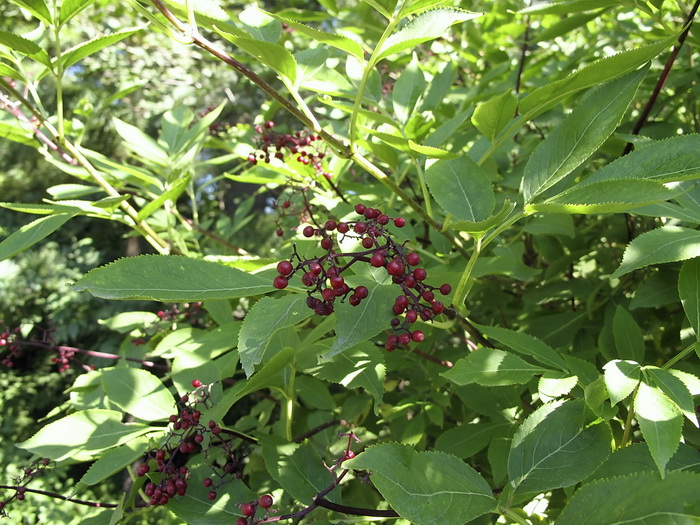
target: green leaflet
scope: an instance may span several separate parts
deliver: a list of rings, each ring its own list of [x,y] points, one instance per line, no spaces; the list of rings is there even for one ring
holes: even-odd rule
[[[518,103],[518,98],[509,90],[504,93],[478,105],[472,116],[471,121],[477,128],[489,141],[493,142],[499,133],[511,120],[514,116]]]
[[[104,48],[122,40],[142,30],[146,26],[136,27],[137,28],[123,30],[107,35],[95,38],[77,45],[65,51],[61,56],[61,64],[64,69],[70,67],[84,58],[97,52]]]
[[[172,414],[177,412],[176,402],[172,395],[159,378],[148,371],[132,368],[124,367],[122,368],[110,368],[101,370],[101,377],[104,390],[110,402],[122,410],[144,421],[153,421],[166,420]]]
[[[76,215],[76,213],[58,213],[37,219],[22,227],[12,233],[0,243],[0,260],[8,259],[32,246],[58,229],[70,219]]]
[[[644,362],[645,349],[644,344],[644,337],[641,329],[629,312],[621,306],[617,305],[612,323],[613,335],[618,356],[622,359],[631,360],[638,363]]]
[[[513,354],[504,351],[491,348],[479,348],[464,358],[458,360],[452,369],[440,375],[459,385],[474,383],[484,386],[502,386],[527,383],[535,374],[544,372],[544,369],[530,364]]]
[[[126,442],[145,433],[159,429],[140,423],[122,423],[123,412],[110,410],[90,409],[71,414],[47,425],[26,441],[17,444],[18,447],[43,457],[47,457],[55,461],[67,460],[84,461],[91,459],[100,452]]]
[[[640,382],[640,365],[631,361],[625,361],[615,360],[606,364],[603,368],[605,385],[609,395],[611,403],[614,405],[628,397],[634,390]]]
[[[634,270],[654,264],[687,260],[700,255],[700,231],[674,226],[665,226],[645,233],[632,240],[626,248],[620,265],[610,277],[614,279],[626,274]]]
[[[637,523],[649,525],[688,524],[697,523],[700,518],[700,500],[697,496],[700,491],[700,475],[688,472],[670,472],[663,481],[655,472],[645,472],[632,475],[599,480],[585,485],[577,491],[556,521],[555,525],[612,525]]]
[[[526,204],[532,203],[533,199],[556,184],[593,154],[612,133],[619,124],[636,92],[638,86],[646,74],[648,66],[599,87],[585,97],[581,102],[556,130],[540,143],[531,155],[525,168],[521,188]]]
[[[455,159],[438,161],[431,165],[425,172],[426,181],[432,195],[445,212],[455,219],[475,222],[482,221],[489,218],[495,206],[495,198],[492,185],[488,177],[480,167],[466,155]]]
[[[111,299],[146,299],[177,302],[241,297],[258,295],[272,290],[272,286],[267,280],[255,275],[207,261],[191,259],[183,256],[151,255],[143,255],[135,257],[124,258],[90,271],[72,286],[78,291],[89,291],[93,296]]]
[[[414,54],[410,63],[404,70],[396,81],[392,93],[392,101],[394,112],[399,121],[405,124],[412,115],[418,101],[422,95],[426,85],[424,75],[419,65],[417,56]]]
[[[496,326],[476,325],[479,330],[486,335],[500,342],[509,348],[519,353],[530,356],[544,365],[564,371],[567,371],[567,366],[562,356],[544,342],[535,337],[523,332],[519,332]]]
[[[494,509],[496,505],[491,489],[486,481],[474,470],[456,457],[438,451],[418,452],[408,446],[392,443],[372,446],[352,459],[343,463],[346,468],[370,470],[373,483],[391,506],[403,517],[418,525],[432,525],[438,523],[454,524],[467,522]]]
[[[61,4],[59,15],[59,25],[63,25],[85,8],[95,2],[95,0],[64,0]]]
[[[22,7],[41,20],[45,25],[51,25],[52,21],[52,16],[44,0],[10,0],[14,3]]]
[[[5,46],[42,64],[50,68],[52,67],[51,59],[46,51],[34,42],[16,34],[5,31],[0,31],[0,46]]]
[[[508,471],[511,485],[520,493],[540,492],[551,489],[570,486],[586,478],[604,461],[610,452],[611,431],[607,423],[599,423],[587,426],[584,416],[585,408],[584,400],[560,401],[543,405],[530,415],[517,430],[513,439],[508,461]]]
[[[680,297],[682,305],[690,324],[695,332],[697,338],[700,338],[700,259],[692,259],[682,264],[678,282],[678,293]]]

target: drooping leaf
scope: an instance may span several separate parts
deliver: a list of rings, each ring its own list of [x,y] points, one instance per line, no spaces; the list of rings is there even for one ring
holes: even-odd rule
[[[476,13],[454,8],[436,8],[419,14],[404,27],[385,40],[376,58],[376,62],[401,51],[411,49],[420,44],[437,38],[444,37],[446,32],[452,25],[479,17],[482,13]]]
[[[526,205],[527,212],[539,212],[577,214],[621,213],[634,210],[638,207],[666,201],[678,195],[678,191],[671,190],[659,182],[640,179],[614,179],[588,183],[578,184],[559,194],[543,202]]]
[[[8,259],[32,246],[58,229],[71,218],[75,216],[75,213],[58,213],[37,219],[22,227],[12,233],[0,243],[0,260]]]
[[[678,293],[680,297],[682,305],[690,324],[695,332],[697,338],[700,338],[700,259],[691,259],[682,264],[678,280]]]
[[[588,525],[618,525],[634,523],[653,525],[696,523],[700,518],[700,498],[696,497],[700,490],[700,475],[688,472],[670,472],[664,480],[660,479],[656,473],[645,472],[632,475],[599,480],[585,485],[576,492],[557,519],[554,525],[575,525],[584,523]]]
[[[124,367],[103,369],[101,374],[103,387],[110,403],[115,405],[122,410],[144,421],[153,421],[166,420],[169,416],[177,411],[175,400],[172,395],[159,378],[146,370]]]
[[[696,257],[700,255],[700,232],[695,230],[676,226],[664,226],[638,236],[629,243],[625,250],[621,264],[610,277],[617,278],[634,270],[651,265],[669,262],[682,261]]]
[[[495,198],[492,185],[488,177],[480,167],[466,155],[456,159],[439,161],[431,165],[425,172],[426,181],[432,195],[445,212],[451,215],[457,220],[476,221],[482,221],[489,218],[495,206]]]
[[[526,383],[536,374],[544,371],[544,369],[530,364],[513,354],[501,350],[490,348],[479,348],[464,358],[458,360],[453,368],[441,375],[459,385],[475,383],[485,386],[502,386]]]
[[[158,166],[164,167],[168,165],[168,156],[164,149],[151,137],[138,128],[115,117],[112,120],[117,132],[123,139],[126,147],[133,152],[142,160],[146,160]]]
[[[69,458],[77,461],[85,461],[91,459],[100,452],[126,442],[155,429],[140,423],[122,423],[122,412],[110,410],[91,409],[74,413],[47,425],[26,441],[15,445],[19,447],[42,457],[47,457],[55,461],[61,461]]]
[[[375,412],[378,416],[384,392],[384,382],[386,367],[384,363],[383,353],[367,340],[354,346],[335,356],[331,359],[321,359],[317,367],[309,371],[313,376],[340,384],[347,388],[365,388],[375,399]]]
[[[418,525],[433,525],[438,522],[455,524],[468,522],[494,509],[496,505],[491,489],[486,481],[472,468],[456,457],[438,451],[418,452],[408,446],[392,443],[371,446],[351,460],[344,462],[346,468],[370,470],[372,482],[387,501],[401,516]]]
[[[665,476],[665,465],[675,453],[681,440],[682,430],[682,421],[683,417],[679,408],[658,386],[642,381],[639,386],[634,402],[634,412],[643,436],[660,473],[662,478]]]
[[[586,478],[604,461],[610,452],[611,431],[607,423],[598,423],[587,426],[584,417],[585,405],[583,400],[553,402],[542,406],[530,415],[517,430],[513,439],[508,462],[508,471],[511,485],[520,493],[540,492],[556,488],[570,486]]]
[[[308,26],[300,22],[279,15],[274,13],[267,13],[271,16],[297,30],[301,33],[317,41],[340,49],[356,57],[362,61],[364,57],[364,52],[361,45],[357,42],[345,36],[333,33],[325,32]]]
[[[525,202],[529,203],[540,194],[556,184],[593,154],[613,132],[620,122],[635,94],[638,86],[646,74],[648,66],[599,87],[584,98],[581,102],[553,133],[537,146],[526,164],[522,185]]]
[[[518,102],[517,98],[510,90],[502,94],[486,101],[478,105],[472,116],[471,121],[477,128],[488,140],[493,142],[498,134],[510,121],[514,117]]]
[[[131,464],[145,453],[150,448],[150,444],[154,438],[153,436],[142,436],[133,439],[124,444],[106,451],[94,462],[82,477],[79,482],[79,486],[75,491],[76,493],[84,487],[90,486],[98,483],[106,479]]]
[[[606,364],[603,368],[605,385],[609,395],[611,403],[614,405],[628,397],[632,393],[639,383],[641,371],[639,364],[631,361],[625,361],[615,360]]]
[[[264,353],[271,339],[278,330],[295,325],[312,314],[314,312],[306,304],[307,295],[294,294],[277,298],[265,297],[256,302],[246,316],[238,338],[238,350],[243,368],[248,378],[252,375],[256,365],[262,362]]]
[[[622,359],[634,361],[638,363],[644,362],[645,349],[644,344],[644,337],[641,329],[632,316],[624,307],[617,305],[612,323],[613,335],[618,356]]]
[[[142,255],[136,257],[124,258],[90,271],[72,286],[77,291],[88,291],[94,296],[109,299],[147,299],[159,301],[176,302],[243,297],[252,296],[271,291],[272,287],[267,280],[255,275],[207,261],[191,259],[183,256],[151,255]]]
[[[331,484],[333,480],[329,471],[325,468],[321,459],[311,443],[307,442],[303,444],[290,443],[278,436],[261,436],[262,454],[268,471],[277,482],[293,497],[302,503],[312,501],[315,496]],[[340,502],[340,491],[333,491],[327,496],[331,501]]]
[[[640,148],[636,148],[630,153],[608,164],[585,179],[586,184],[599,181],[618,179],[628,179],[633,178],[650,179],[662,183],[695,179],[700,172],[700,134],[690,134],[672,137],[667,139],[653,142]]]
[[[65,51],[61,56],[62,67],[65,69],[75,64],[84,58],[93,54],[142,30],[144,27],[135,27],[137,28],[126,29],[103,36],[95,38],[79,44]]]
[[[539,339],[524,332],[519,332],[496,326],[476,325],[479,330],[487,336],[497,340],[511,349],[521,354],[530,356],[544,365],[564,371],[567,371],[567,366],[562,356],[548,345]]]
[[[382,285],[368,280],[361,283],[369,289],[369,296],[361,302],[358,306],[354,307],[347,302],[336,305],[336,336],[332,346],[327,354],[323,356],[326,360],[363,341],[375,336],[386,329],[394,315],[391,309],[396,293],[392,286]]]

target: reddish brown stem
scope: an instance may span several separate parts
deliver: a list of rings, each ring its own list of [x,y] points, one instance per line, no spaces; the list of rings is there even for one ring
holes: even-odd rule
[[[70,351],[80,353],[94,357],[119,360],[120,359],[126,359],[126,360],[139,363],[147,367],[160,369],[165,371],[169,370],[169,366],[135,358],[121,356],[117,354],[96,351],[61,345],[56,345],[35,341],[19,341],[16,343],[23,345],[36,347],[52,351]]]
[[[116,508],[118,504],[97,502],[70,498],[54,492],[47,491],[20,486],[4,485],[0,485],[0,489],[6,489],[17,490],[22,489],[28,493],[33,493],[43,495],[77,504],[93,507],[104,508]]]

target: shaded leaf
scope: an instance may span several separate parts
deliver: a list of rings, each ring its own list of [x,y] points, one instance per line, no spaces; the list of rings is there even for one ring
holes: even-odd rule
[[[452,428],[441,434],[439,436],[435,444],[436,449],[463,459],[468,459],[488,446],[495,434],[502,432],[510,428],[511,423],[476,423],[474,424],[465,424]]]
[[[351,460],[344,462],[345,468],[370,470],[372,482],[387,501],[401,516],[418,525],[432,525],[439,522],[454,524],[467,522],[494,509],[496,505],[491,489],[486,481],[472,468],[456,457],[438,451],[417,452],[409,446],[391,443],[371,446]]]
[[[692,259],[682,264],[678,281],[678,291],[684,311],[695,333],[697,338],[700,338],[700,259]]]
[[[475,383],[485,386],[502,386],[526,383],[536,374],[544,371],[544,369],[531,365],[515,355],[500,350],[489,348],[479,348],[466,357],[458,360],[452,369],[440,375],[459,385]]]
[[[47,52],[34,42],[16,34],[5,31],[0,31],[0,46],[5,46],[42,64],[50,68],[52,67],[51,60]]]
[[[619,305],[616,308],[612,325],[613,335],[618,356],[623,359],[630,360],[640,363],[644,361],[645,350],[644,345],[644,337],[641,329],[635,321],[631,314],[623,307]]]
[[[406,123],[413,113],[419,98],[421,97],[426,86],[424,75],[419,65],[417,57],[414,53],[411,61],[397,79],[392,90],[392,101],[394,112],[400,122]]]
[[[9,258],[25,250],[46,237],[58,229],[71,218],[75,216],[75,213],[58,213],[37,219],[21,227],[12,233],[0,243],[0,261]]]
[[[62,67],[65,69],[75,64],[84,58],[97,52],[104,48],[122,40],[143,29],[143,26],[131,29],[127,29],[103,36],[95,38],[77,45],[65,51],[61,56]]]
[[[78,486],[75,490],[76,494],[82,488],[96,484],[106,479],[114,474],[130,465],[151,448],[153,441],[153,436],[142,436],[116,447],[108,450],[101,455],[90,467],[80,480]]]
[[[241,297],[257,295],[273,290],[271,284],[264,278],[232,268],[208,261],[191,259],[183,256],[153,255],[142,255],[136,257],[124,258],[90,271],[72,286],[77,291],[88,291],[94,296],[109,299],[148,299],[160,301],[177,302]]]

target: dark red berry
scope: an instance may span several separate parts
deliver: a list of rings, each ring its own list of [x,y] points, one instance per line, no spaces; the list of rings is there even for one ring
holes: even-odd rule
[[[349,302],[351,306],[357,306],[360,304],[361,300],[357,295],[354,294],[349,297]]]
[[[390,219],[387,215],[383,214],[380,214],[377,218],[377,222],[382,225],[385,225],[389,223]]]
[[[212,491],[214,490],[208,492],[207,496],[209,500],[213,500],[216,499],[217,495],[216,491]]]
[[[440,286],[440,293],[443,295],[448,295],[451,291],[452,289],[450,285],[448,284],[444,284]]]
[[[306,226],[303,230],[302,232],[304,236],[308,238],[313,237],[313,236],[315,233],[315,229],[311,226]]]
[[[418,330],[411,332],[411,339],[415,342],[422,342],[424,339],[424,335],[422,331]]]
[[[414,310],[409,310],[406,314],[406,319],[408,323],[412,323],[416,322],[418,315],[416,311]]]
[[[282,203],[282,207],[285,209],[289,208],[291,204],[289,200],[287,200]]]
[[[364,204],[356,204],[354,210],[355,208],[356,213],[357,213],[361,215],[365,213],[366,207]]]
[[[402,333],[398,338],[398,340],[399,344],[404,345],[408,345],[411,339],[411,336],[407,333]]]
[[[404,272],[404,265],[400,260],[394,259],[388,263],[387,267],[387,271],[390,275],[395,276],[401,276]]]
[[[421,263],[419,262],[421,261],[420,257],[417,253],[413,252],[412,252],[408,254],[406,258],[407,262],[410,266],[416,266]]]
[[[280,275],[285,276],[287,276],[293,272],[294,268],[291,262],[286,260],[282,261],[280,261],[277,265],[277,271]]]
[[[432,311],[436,314],[441,314],[444,310],[444,305],[441,301],[436,301],[432,303]]]
[[[354,231],[359,234],[362,234],[366,232],[368,228],[367,223],[361,222],[357,222],[354,227]]]
[[[374,241],[370,237],[367,237],[363,238],[361,243],[364,248],[369,249],[374,245]]]
[[[421,281],[425,280],[427,276],[427,272],[425,269],[421,268],[416,268],[413,273],[413,275],[417,281]]]
[[[312,273],[304,273],[301,279],[302,283],[306,286],[313,286],[317,281],[317,276]]]
[[[409,288],[413,288],[415,287],[417,282],[414,276],[410,274],[405,277],[405,282],[404,280],[405,285],[409,287]]]
[[[278,275],[273,281],[273,287],[277,289],[283,289],[287,287],[288,283],[288,279],[282,275]]]
[[[284,231],[281,229],[279,229],[275,232],[278,237],[282,237],[284,235]]]
[[[336,294],[334,290],[330,288],[326,288],[322,290],[321,294],[324,300],[330,302],[334,300],[336,296]]]
[[[334,276],[330,278],[330,283],[332,288],[337,290],[341,288],[342,288],[345,283],[343,277],[338,275],[339,276]]]
[[[337,226],[337,231],[340,233],[344,234],[348,232],[349,231],[349,227],[346,223],[342,222],[339,222]]]
[[[242,512],[244,516],[249,517],[253,516],[255,513],[255,506],[251,503],[243,503],[241,507],[241,512]]]
[[[207,477],[203,479],[203,485],[204,487],[208,487],[212,486],[213,482],[213,480],[212,479]]]
[[[369,293],[368,289],[364,286],[358,286],[355,290],[355,295],[361,299],[367,298],[369,294]]]
[[[269,495],[265,494],[266,495],[261,496],[259,500],[259,504],[261,508],[267,509],[272,506],[273,502],[273,498]]]
[[[433,301],[434,297],[434,293],[432,291],[428,290],[427,290],[423,292],[422,296],[424,300],[429,301]]]
[[[399,339],[395,334],[389,335],[385,343],[385,348],[388,352],[393,350],[397,347]]]
[[[202,384],[201,380],[197,379],[193,379],[191,383],[194,388],[198,388],[202,386]]]
[[[399,305],[404,308],[407,308],[409,304],[409,299],[405,295],[401,295],[396,298],[395,303]]]
[[[317,276],[321,274],[322,272],[322,266],[318,263],[314,262],[309,265],[309,271],[313,274]]]
[[[240,517],[236,520],[235,525],[248,525],[248,521],[246,518]]]
[[[336,229],[337,225],[336,221],[330,220],[328,220],[325,224],[325,229],[329,231]]]
[[[399,315],[403,313],[405,309],[404,307],[399,304],[395,303],[392,307],[392,312],[393,310],[394,314]]]
[[[269,129],[273,128],[275,124],[274,123],[273,121],[266,121],[264,125],[265,128]]]
[[[383,254],[379,252],[375,252],[370,259],[370,264],[374,267],[382,267],[386,264],[386,260]]]
[[[400,228],[404,227],[406,223],[405,219],[401,217],[398,217],[394,219],[394,222],[395,226]]]
[[[321,247],[326,250],[329,250],[332,246],[332,240],[328,237],[326,237],[321,240]]]

